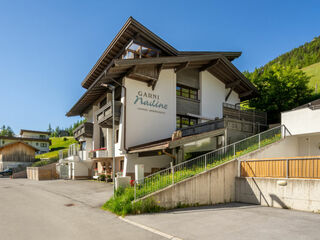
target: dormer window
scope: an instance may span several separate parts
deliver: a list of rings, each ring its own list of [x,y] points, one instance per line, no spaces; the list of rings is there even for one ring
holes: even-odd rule
[[[147,47],[139,43],[132,41],[130,42],[126,48],[122,56],[122,59],[127,59],[144,58],[159,57],[160,51],[156,49],[149,47]]]

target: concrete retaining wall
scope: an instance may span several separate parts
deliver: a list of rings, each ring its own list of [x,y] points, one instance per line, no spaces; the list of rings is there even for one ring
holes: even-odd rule
[[[315,212],[320,212],[320,179],[285,179],[263,178],[236,178],[236,201],[240,202],[258,204],[265,206],[284,208]]]
[[[193,205],[209,205],[221,203],[234,202],[235,200],[235,177],[237,176],[238,168],[238,161],[234,160],[214,168],[210,170],[187,179],[176,184],[142,198],[142,200],[149,198],[153,198],[161,207],[170,208],[176,207],[180,204]]]

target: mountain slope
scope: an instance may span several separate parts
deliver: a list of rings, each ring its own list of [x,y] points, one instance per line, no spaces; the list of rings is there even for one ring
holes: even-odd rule
[[[305,67],[301,69],[303,71],[309,76],[311,77],[309,84],[309,87],[313,89],[315,93],[320,93],[320,62],[313,64],[309,66]]]
[[[311,42],[306,42],[305,44],[293,49],[290,51],[281,55],[268,63],[261,68],[262,69],[266,69],[271,66],[275,64],[279,64],[285,66],[289,66],[295,68],[303,68],[312,65],[312,64],[320,62],[320,35],[319,37],[315,37]]]

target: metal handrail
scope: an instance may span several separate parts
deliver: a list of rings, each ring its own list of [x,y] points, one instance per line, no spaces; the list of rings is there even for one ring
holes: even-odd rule
[[[244,142],[248,142],[250,144],[250,139],[257,138],[258,142],[250,145],[254,146],[254,144],[258,144],[257,150],[261,148],[261,142],[268,138],[261,139],[261,135],[269,134],[268,132],[280,130],[281,137],[286,137],[285,133],[288,131],[291,136],[291,134],[284,125],[280,125],[280,126],[273,128],[258,134],[254,135],[242,140],[233,143],[218,149],[214,150],[191,159],[175,165],[163,170],[157,172],[146,177],[137,180],[134,185],[135,197],[136,195],[136,191],[137,183],[141,184],[145,184],[146,182],[151,181],[153,177],[159,176],[164,173],[172,173],[172,184],[174,184],[174,173],[176,168],[182,170],[181,166],[186,165],[185,169],[188,164],[193,162],[196,164],[198,160],[203,161],[199,163],[205,165],[202,166],[204,170],[199,171],[202,172],[207,171],[207,164],[210,164],[209,159],[212,158],[214,153],[220,153],[220,157],[228,158],[231,156],[231,159],[226,160],[229,161],[233,160],[237,158],[236,147],[237,146]],[[229,156],[228,148],[234,152]],[[244,149],[240,151],[243,151],[247,149],[251,146],[249,145]],[[275,134],[272,138],[277,135]],[[164,186],[171,185],[168,184]],[[252,150],[253,151],[257,149]]]

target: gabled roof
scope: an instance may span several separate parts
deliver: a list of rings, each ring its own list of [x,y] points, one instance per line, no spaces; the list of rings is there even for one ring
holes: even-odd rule
[[[12,146],[16,144],[20,144],[25,145],[25,146],[30,148],[36,151],[38,151],[40,150],[28,144],[23,142],[24,141],[15,141],[17,142],[13,142],[0,147],[0,151],[5,148]]]
[[[50,132],[43,131],[31,130],[21,129],[20,131],[20,135],[22,135],[24,131],[25,132],[33,133],[48,134],[49,136]]]
[[[130,17],[112,41],[86,77],[83,81],[82,84],[83,87],[88,89],[94,81],[104,70],[113,59],[119,57],[123,49],[134,39],[140,39],[142,38],[154,44],[165,54],[169,56],[173,56],[178,55],[178,51],[173,47],[141,24],[132,17]]]
[[[93,83],[100,75],[111,63],[113,59],[118,58],[125,48],[132,40],[136,40],[141,42],[147,42],[152,45],[155,45],[161,52],[162,56],[188,56],[197,55],[216,54],[220,54],[226,57],[230,62],[241,55],[241,52],[223,52],[201,51],[179,51],[155,34],[148,29],[132,17],[130,17],[109,45],[85,78],[82,82],[82,87],[88,89]]]

